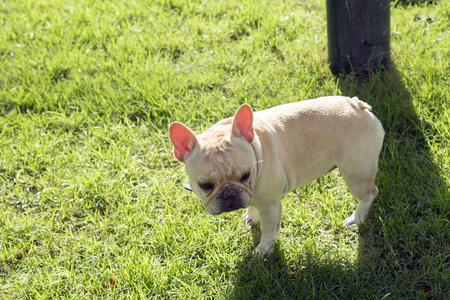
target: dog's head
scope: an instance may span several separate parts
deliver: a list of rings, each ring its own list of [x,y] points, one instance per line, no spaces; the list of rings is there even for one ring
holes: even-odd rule
[[[170,139],[174,146],[174,154],[177,159],[185,164],[186,171],[188,175],[191,188],[202,200],[207,211],[213,215],[248,207],[251,203],[256,173],[256,159],[252,145],[254,139],[253,122],[253,113],[250,105],[244,104],[237,111],[234,117],[220,122],[205,132],[197,136],[184,124],[177,122],[172,123],[169,130]]]

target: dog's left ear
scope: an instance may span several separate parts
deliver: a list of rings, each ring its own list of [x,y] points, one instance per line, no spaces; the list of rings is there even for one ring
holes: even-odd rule
[[[242,104],[236,112],[233,120],[231,136],[241,137],[245,138],[251,144],[254,138],[253,123],[253,112],[251,107],[247,104]]]

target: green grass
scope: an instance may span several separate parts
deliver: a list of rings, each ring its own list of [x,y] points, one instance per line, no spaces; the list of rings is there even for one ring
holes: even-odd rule
[[[391,8],[391,49],[394,65],[390,70],[359,81],[351,76],[336,77],[328,70],[325,1],[205,1],[163,0],[155,1],[22,0],[0,2],[0,299],[127,299],[131,298],[234,299],[383,299],[447,299],[450,294],[450,79],[450,1],[441,1],[429,6],[399,6]],[[183,167],[173,157],[166,130],[170,121],[182,121],[199,133],[218,120],[232,115],[240,103],[249,103],[257,110],[288,102],[334,94],[356,96],[372,105],[386,131],[377,180],[380,193],[364,226],[345,228],[340,224],[357,206],[337,171],[285,198],[281,236],[274,254],[263,260],[251,259],[251,252],[259,240],[258,228],[250,230],[240,223],[241,211],[213,217],[207,214],[197,197],[181,187],[187,180]],[[416,14],[435,18],[435,22],[415,19]]]

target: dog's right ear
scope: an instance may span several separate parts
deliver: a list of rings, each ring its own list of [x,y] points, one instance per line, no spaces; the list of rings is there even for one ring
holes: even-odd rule
[[[198,141],[195,135],[188,127],[181,123],[177,122],[170,123],[169,131],[169,135],[170,139],[174,146],[173,150],[175,158],[181,162],[184,162],[186,158],[192,151],[195,147],[197,145]]]

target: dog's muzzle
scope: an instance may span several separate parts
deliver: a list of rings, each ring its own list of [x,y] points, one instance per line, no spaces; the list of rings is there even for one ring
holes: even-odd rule
[[[228,185],[222,188],[219,192],[216,201],[220,202],[220,210],[223,212],[227,212],[236,210],[247,207],[246,202],[243,198],[245,192],[234,186]]]

